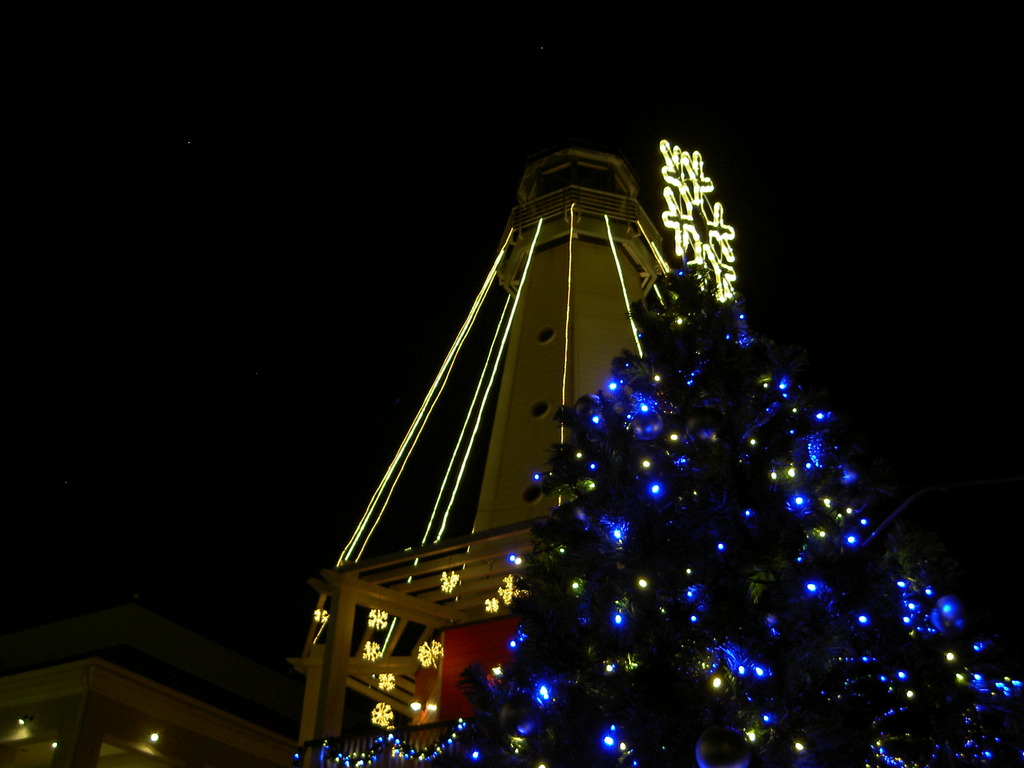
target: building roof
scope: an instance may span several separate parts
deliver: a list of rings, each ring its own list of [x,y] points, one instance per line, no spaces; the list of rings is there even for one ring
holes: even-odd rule
[[[288,678],[136,604],[129,604],[0,636],[0,676],[89,657],[99,657],[279,733],[294,737],[301,710],[302,683]]]

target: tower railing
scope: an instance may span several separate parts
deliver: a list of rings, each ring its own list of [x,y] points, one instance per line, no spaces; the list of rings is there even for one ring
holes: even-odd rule
[[[574,204],[577,214],[608,215],[611,219],[626,223],[638,222],[645,232],[656,232],[655,227],[636,199],[618,194],[605,192],[578,186],[570,186],[541,196],[515,207],[511,212],[509,226],[512,230],[514,238],[526,229],[533,226],[542,218],[567,217]]]

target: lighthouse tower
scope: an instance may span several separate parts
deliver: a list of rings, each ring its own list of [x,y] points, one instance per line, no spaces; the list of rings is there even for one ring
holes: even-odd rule
[[[517,194],[518,204],[509,221],[511,241],[498,276],[505,289],[517,295],[517,307],[511,328],[474,530],[486,530],[538,516],[542,492],[537,475],[553,443],[560,442],[559,425],[553,420],[556,409],[604,386],[612,358],[626,349],[638,350],[628,311],[631,304],[643,298],[661,269],[659,252],[650,239],[655,231],[637,202],[638,183],[623,159],[613,154],[574,147],[543,155],[528,165]]]
[[[291,662],[308,680],[300,733],[305,765],[317,765],[327,742],[329,754],[354,754],[363,747],[348,744],[342,732],[347,689],[375,700],[372,723],[386,727],[400,714],[418,726],[414,733],[425,745],[448,737],[428,730],[472,713],[457,687],[459,674],[473,662],[492,667],[505,660],[516,619],[508,614],[519,556],[529,550],[531,522],[547,513],[550,500],[544,500],[539,476],[553,444],[561,439],[556,409],[604,386],[613,356],[638,347],[628,307],[645,296],[664,266],[656,228],[637,202],[638,183],[625,161],[615,154],[574,146],[540,155],[527,165],[495,264],[495,278],[509,295],[511,318],[502,331],[503,367],[473,533],[363,561],[345,557],[310,583],[321,593],[303,656]],[[373,728],[367,711],[361,730]]]

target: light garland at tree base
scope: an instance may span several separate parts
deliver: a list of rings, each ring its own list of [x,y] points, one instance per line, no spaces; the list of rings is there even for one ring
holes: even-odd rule
[[[354,768],[379,764],[380,758],[398,758],[420,764],[429,764],[441,756],[457,750],[470,754],[471,748],[461,742],[469,723],[461,718],[448,724],[433,724],[429,727],[441,728],[442,734],[427,746],[415,747],[410,736],[403,736],[396,732],[382,733],[372,738],[372,743],[368,749],[348,752],[344,746],[355,739],[347,737],[339,737],[307,742],[302,749],[293,754],[293,768],[303,768],[306,754],[311,750],[320,751],[314,767],[340,766],[346,768]],[[426,730],[421,726],[417,726],[415,730]]]

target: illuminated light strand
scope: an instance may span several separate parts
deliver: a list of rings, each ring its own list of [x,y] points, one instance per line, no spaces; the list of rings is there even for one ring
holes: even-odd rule
[[[618,275],[621,290],[627,317],[628,317],[639,357],[643,359],[643,352],[638,331],[634,319],[633,314],[630,310],[630,301],[626,287],[621,264],[619,260],[617,251],[610,227],[610,221],[608,215],[604,215],[609,246]]]
[[[387,494],[369,531],[364,538],[361,547],[354,561],[360,560],[372,536],[382,519],[387,506],[397,486],[397,482],[410,458],[414,449],[423,433],[427,422],[434,408],[439,401],[441,392],[447,382],[452,370],[452,366],[449,366],[438,390],[424,416],[419,424],[412,442],[405,451],[397,474],[391,483]],[[459,341],[459,350],[460,350],[465,337]]]
[[[670,266],[665,259],[656,243],[645,231],[641,222],[638,218],[635,223],[648,246],[654,255],[660,270],[663,274],[670,274],[672,270]],[[654,287],[657,288],[657,282]]]
[[[364,766],[378,763],[379,759],[397,758],[427,763],[445,753],[446,749],[459,741],[461,735],[467,725],[462,718],[429,746],[415,746],[393,732],[377,736],[366,749],[345,753],[337,746],[344,743],[340,738],[325,739],[322,745],[321,760],[343,766]],[[302,765],[305,750],[305,746],[302,751],[296,751],[293,755],[293,767],[298,768]]]
[[[511,236],[511,231],[491,267],[465,321],[458,334],[401,444],[397,453],[373,495],[352,537],[336,563],[339,568],[344,562],[352,560],[355,549],[359,543],[360,537],[364,537],[362,546],[354,559],[358,560],[365,548],[366,544],[380,520],[391,493],[389,492],[377,515],[376,520],[368,533],[364,533],[378,501],[390,482],[392,489],[408,459],[408,455],[422,431],[423,426],[456,359],[464,341],[476,320],[485,297],[493,282]]]
[[[458,439],[439,489],[434,506],[428,521],[421,544],[426,544],[452,469],[455,465],[462,443],[466,438],[468,424],[473,420],[473,426],[469,433],[469,440],[462,457],[434,542],[440,541],[446,528],[448,520],[476,439],[492,386],[500,369],[500,356],[496,356],[495,352],[499,337],[511,323],[509,309],[511,305],[511,295],[506,301],[490,344],[484,366],[484,371],[490,370],[489,378],[482,374],[479,378]],[[485,379],[487,383],[481,396],[481,388]]]
[[[373,496],[349,543],[345,548],[336,565],[352,560],[358,561],[379,524],[394,491],[397,480],[406,466],[408,455],[419,439],[426,421],[433,410],[440,392],[447,381],[451,366],[477,316],[487,289],[491,283],[511,238],[511,230],[496,259],[465,323],[416,417],[397,454]],[[570,236],[569,245],[569,277],[567,287],[566,333],[563,361],[562,401],[566,400],[568,372],[568,331],[571,309],[572,251]],[[434,542],[441,540],[468,461],[469,448],[467,448]],[[649,243],[660,267],[665,271],[670,270],[660,251],[641,226],[641,233]],[[458,445],[442,481],[438,499],[442,497],[459,449]],[[425,544],[436,519],[437,505],[431,514],[421,543]],[[389,483],[391,483],[374,521],[367,532],[367,526],[376,506]],[[609,237],[620,278],[620,285],[624,286],[621,269],[609,230]],[[543,219],[539,219],[530,252],[532,256]],[[575,202],[570,208],[570,226],[572,228]],[[529,265],[527,265],[520,282],[521,287],[525,282]],[[362,543],[353,559],[352,554],[361,537]],[[630,317],[635,339],[637,336],[635,325]],[[465,431],[460,434],[459,443],[464,439]],[[473,428],[472,437],[476,436],[478,428]],[[468,414],[466,424],[473,417]],[[564,440],[564,425],[559,425],[563,432]],[[606,215],[606,227],[610,227]]]
[[[574,228],[575,222],[574,217],[575,201],[570,205],[569,218],[569,237],[567,247],[568,260],[567,267],[566,300],[566,307],[564,327],[562,379],[561,384],[561,403],[567,403],[567,387],[569,360],[570,330],[570,323],[572,304],[572,246],[574,239]],[[565,423],[559,419],[559,443],[565,443]]]
[[[653,291],[659,302],[664,306],[666,305],[665,299],[662,295],[659,284],[656,281],[653,286]]]
[[[488,392],[496,377],[498,362],[502,359],[521,296],[528,276],[536,246],[544,219],[540,217],[537,224],[524,267],[521,280],[513,302],[509,320],[505,328],[495,365],[494,374],[491,378],[488,387]],[[475,533],[475,521],[473,531]]]
[[[323,607],[326,601],[326,595],[320,594],[318,598],[318,607],[314,612],[314,626],[316,626],[316,630],[311,639],[311,644],[316,644],[325,628],[327,624],[327,620],[321,621],[316,614],[320,612],[329,619],[329,614]]]
[[[398,640],[393,641],[392,639],[397,626],[398,626],[398,618],[395,616],[391,616],[389,627],[384,639],[383,646],[388,653],[393,649],[394,642]]]

